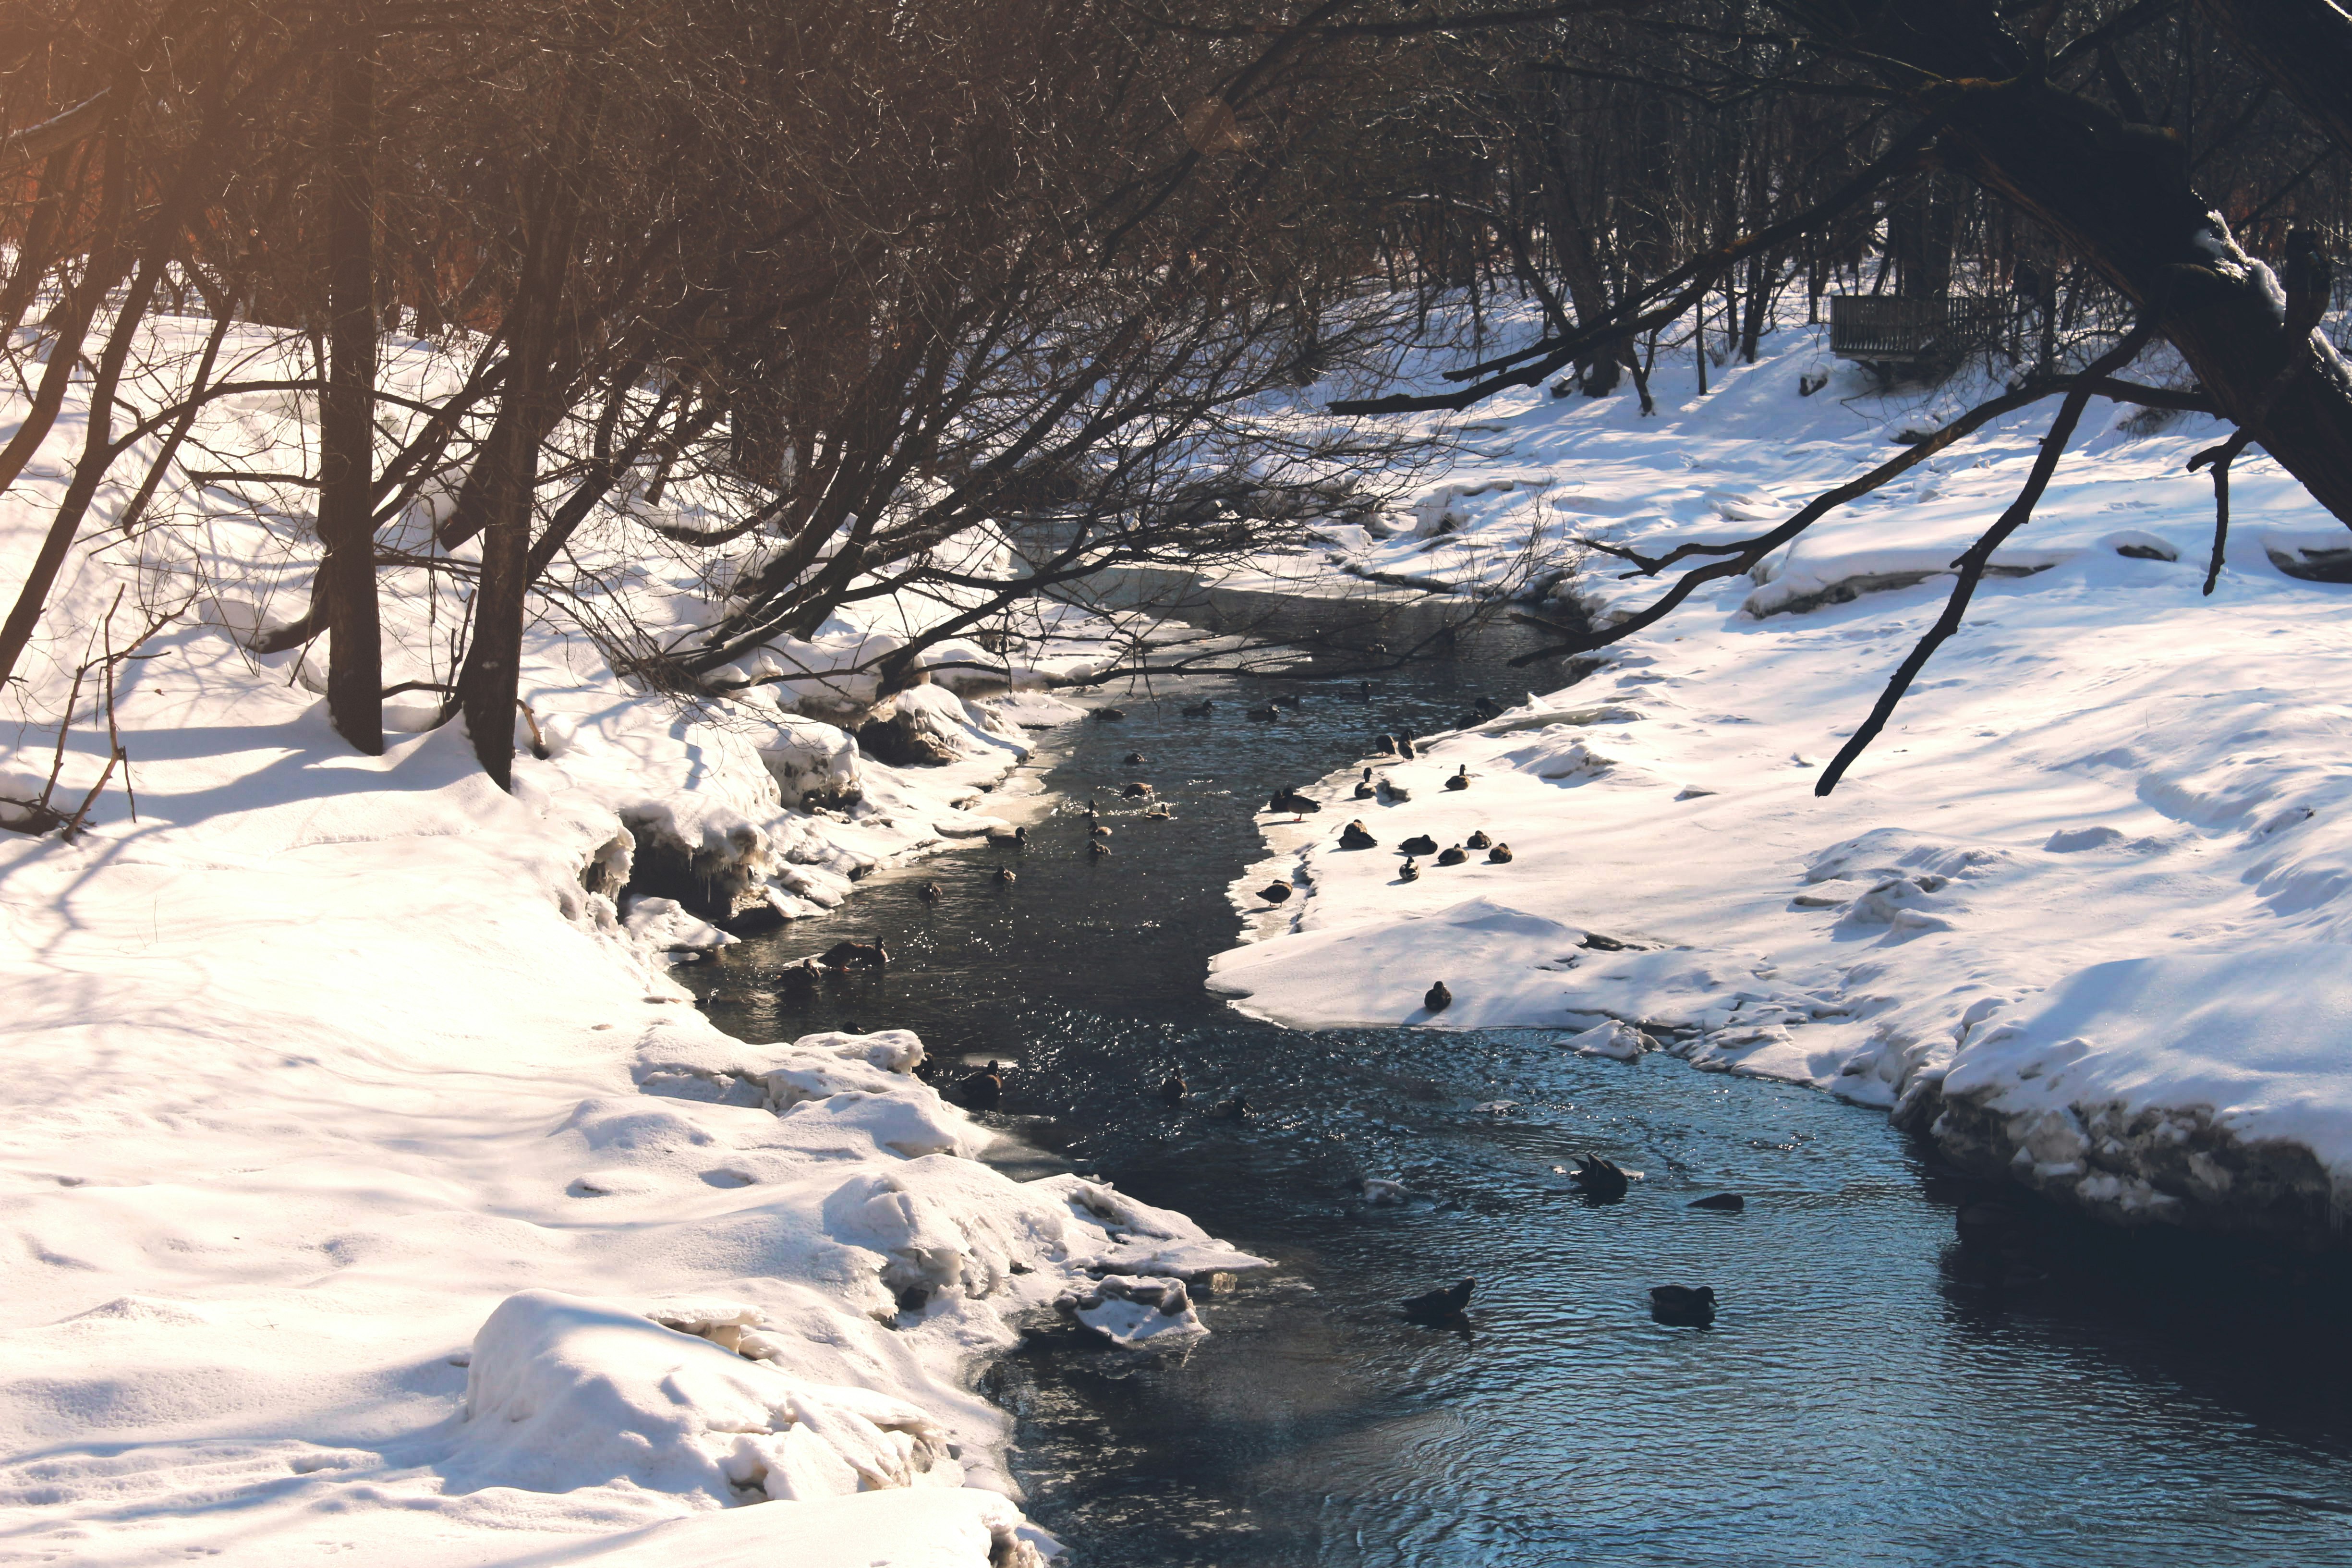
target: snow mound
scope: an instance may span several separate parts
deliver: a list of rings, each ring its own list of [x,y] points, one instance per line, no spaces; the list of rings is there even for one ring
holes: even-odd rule
[[[863,1390],[808,1384],[701,1335],[668,1327],[625,1303],[533,1289],[501,1301],[475,1337],[466,1394],[464,1433],[442,1468],[452,1492],[498,1487],[554,1493],[624,1483],[722,1508],[755,1489],[767,1500],[793,1500],[912,1486],[944,1455],[940,1428],[913,1405]],[[748,1310],[728,1312],[722,1326],[707,1309],[682,1320],[741,1335]]]

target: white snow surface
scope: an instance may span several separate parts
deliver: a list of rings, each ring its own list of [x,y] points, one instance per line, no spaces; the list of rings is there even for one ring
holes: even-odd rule
[[[667,898],[613,901],[645,838],[717,868],[789,918],[838,906],[862,871],[1003,826],[1025,724],[1057,723],[1077,710],[1035,691],[998,699],[919,684],[900,698],[957,756],[948,766],[888,768],[858,754],[845,664],[914,611],[894,605],[759,657],[827,670],[683,705],[618,679],[558,594],[534,605],[521,683],[545,757],[519,750],[510,795],[487,781],[458,723],[432,731],[429,701],[395,698],[385,754],[358,756],[326,724],[319,654],[252,655],[245,637],[299,605],[316,554],[299,492],[259,509],[187,486],[166,492],[168,524],[129,542],[104,527],[127,495],[107,490],[54,595],[46,636],[0,702],[0,795],[37,792],[50,772],[82,637],[124,593],[118,638],[158,610],[182,609],[120,669],[113,705],[137,799],[116,773],[73,841],[0,832],[0,1044],[12,1062],[0,1140],[0,1230],[12,1301],[0,1367],[0,1557],[13,1562],[474,1564],[790,1562],[802,1566],[1032,1563],[1049,1543],[1023,1522],[1001,1455],[1008,1420],[969,1386],[974,1361],[1017,1342],[1011,1322],[1108,1271],[1184,1275],[1257,1264],[1184,1220],[1077,1177],[1020,1184],[972,1159],[992,1136],[914,1076],[921,1043],[902,1032],[744,1045],[716,1031],[666,972],[672,952],[720,945],[725,934]],[[614,514],[582,535],[585,556],[643,561],[620,576],[648,625],[682,625],[715,591]],[[70,409],[23,483],[0,500],[0,578],[20,579],[81,436]],[[384,573],[389,681],[425,678],[439,639],[419,574]],[[299,408],[224,408],[206,439],[299,469]],[[85,682],[65,729],[58,798],[74,805],[100,778],[108,718]]]
[[[2194,1110],[2250,1144],[2275,1139],[2309,1150],[2332,1173],[2338,1211],[2352,1204],[2352,1057],[2340,1048],[2352,947],[2351,587],[2290,578],[2276,562],[2352,540],[2266,457],[2235,470],[2229,562],[2211,597],[2200,595],[2212,534],[2211,487],[2184,461],[2221,437],[2206,416],[2154,421],[2096,401],[2040,508],[1891,723],[1828,800],[1812,785],[1945,601],[1950,562],[2015,496],[2055,400],[1988,426],[1741,576],[1704,587],[1676,616],[1607,652],[1598,673],[1564,690],[1538,664],[1498,720],[1424,740],[1417,762],[1365,758],[1410,789],[1409,803],[1351,799],[1355,765],[1308,790],[1332,809],[1265,830],[1270,854],[1232,884],[1250,940],[1213,960],[1211,984],[1250,1013],[1298,1025],[1534,1026],[1563,1031],[1565,1047],[1639,1060],[1610,1020],[1638,1026],[1703,1066],[1810,1083],[1882,1107],[1919,1083],[1992,1099],[2021,1133],[2055,1110]],[[1794,328],[1696,397],[1688,363],[1659,369],[1660,414],[1643,419],[1629,392],[1601,401],[1512,393],[1477,410],[1479,442],[1401,526],[1324,563],[1330,580],[1470,539],[1500,562],[1554,534],[1647,552],[1757,534],[1974,399],[1970,389],[1883,397],[1839,366],[1827,391],[1801,398],[1800,374],[1827,367],[1818,333]],[[1572,588],[1596,617],[1643,605],[1664,585],[1594,552]],[[1398,880],[1396,843],[1423,833],[1450,846],[1481,828],[1515,852]],[[1251,893],[1276,877],[1303,895],[1267,911]],[[1339,829],[1360,816],[1381,847],[1341,851]],[[1454,1000],[1433,1017],[1422,994],[1441,979]],[[1440,787],[1466,763],[1468,790]]]

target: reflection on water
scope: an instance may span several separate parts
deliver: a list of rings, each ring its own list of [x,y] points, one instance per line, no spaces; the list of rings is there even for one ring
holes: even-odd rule
[[[1875,1113],[1783,1086],[1699,1074],[1666,1058],[1629,1066],[1566,1056],[1544,1032],[1286,1031],[1242,1020],[1202,994],[1203,963],[1237,929],[1223,886],[1259,850],[1250,808],[1353,758],[1370,733],[1452,724],[1477,693],[1515,700],[1526,679],[1467,659],[1387,679],[1367,703],[1317,687],[1281,725],[1244,722],[1240,697],[1206,721],[1178,713],[1198,691],[1118,696],[1130,720],[1061,731],[1048,786],[1077,804],[1147,778],[1177,812],[1170,824],[1115,809],[1111,858],[1089,860],[1083,817],[1064,811],[1034,821],[1028,849],[973,848],[877,879],[845,912],[737,947],[705,980],[719,1024],[755,1039],[842,1025],[912,1026],[946,1057],[1008,1060],[1006,1163],[1097,1173],[1282,1265],[1203,1304],[1214,1334],[1178,1360],[1043,1348],[991,1369],[989,1385],[1020,1417],[1015,1463],[1034,1515],[1092,1564],[2352,1563],[2352,1377],[2338,1298],[2283,1268],[2219,1267],[2168,1248],[2064,1236],[2009,1264],[1984,1264],[1952,1241],[1956,1191]],[[780,1005],[759,977],[845,934],[881,936],[893,969]],[[1405,1325],[1395,1300],[1467,1275],[1480,1281],[1466,1333]],[[1645,1173],[1622,1205],[1588,1205],[1557,1169],[1588,1148]],[[1706,1331],[1653,1324],[1644,1300],[1656,1283],[1712,1284],[1724,1306]],[[1401,1178],[1417,1195],[1404,1206],[1366,1206],[1349,1188],[1360,1174]],[[1192,1106],[1171,1113],[1152,1091],[1171,1068],[1191,1083]],[[1738,1215],[1685,1207],[1719,1189],[1748,1195]],[[1244,1123],[1206,1114],[1238,1090],[1261,1112]],[[912,896],[926,879],[948,889],[936,909]]]

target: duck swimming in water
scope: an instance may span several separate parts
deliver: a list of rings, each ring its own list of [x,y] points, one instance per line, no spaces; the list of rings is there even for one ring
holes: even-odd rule
[[[1143,765],[1148,762],[1148,758],[1142,753],[1139,752],[1131,752],[1123,758],[1123,765],[1129,766],[1139,766]]]
[[[1089,848],[1091,856],[1097,858],[1108,857],[1112,852],[1108,845],[1102,843],[1099,839],[1096,839],[1090,845]]]
[[[1099,822],[1096,822],[1089,827],[1089,837],[1098,839],[1112,836],[1114,829]]]
[[[1156,794],[1154,787],[1148,783],[1131,782],[1122,786],[1121,793],[1123,798],[1149,798]]]
[[[1717,1310],[1717,1298],[1711,1287],[1702,1286],[1696,1289],[1675,1285],[1654,1287],[1650,1292],[1651,1309],[1654,1320],[1669,1325],[1702,1327],[1713,1322]]]
[[[918,895],[922,901],[928,904],[934,904],[941,900],[945,895],[945,889],[937,881],[927,881],[919,889]]]
[[[974,1072],[960,1081],[958,1090],[965,1104],[972,1109],[993,1110],[1000,1104],[1003,1093],[1002,1067],[992,1058],[984,1070]]]
[[[1584,1195],[1604,1203],[1620,1201],[1627,1194],[1630,1178],[1622,1169],[1604,1157],[1586,1153],[1579,1157],[1577,1168],[1570,1173],[1570,1180]]]
[[[1187,1089],[1184,1080],[1178,1075],[1171,1072],[1162,1082],[1159,1089],[1160,1097],[1164,1103],[1171,1107],[1180,1105],[1186,1097]]]
[[[1017,874],[1008,867],[999,867],[995,874],[995,879],[999,884],[1009,885],[1017,881]]]
[[[1208,717],[1212,715],[1213,708],[1213,700],[1204,699],[1201,702],[1184,707],[1181,710],[1182,717]]]
[[[1089,713],[1089,718],[1096,721],[1109,721],[1124,720],[1127,716],[1123,710],[1113,706],[1094,708]]]
[[[1433,1290],[1405,1300],[1402,1303],[1403,1313],[1409,1321],[1424,1323],[1444,1323],[1462,1318],[1475,1289],[1475,1280],[1466,1279],[1451,1287]]]

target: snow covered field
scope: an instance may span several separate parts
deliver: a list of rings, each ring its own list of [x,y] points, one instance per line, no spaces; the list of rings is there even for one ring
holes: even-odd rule
[[[1633,1042],[1617,1019],[1704,1066],[1811,1083],[1933,1128],[1949,1154],[2105,1214],[2333,1237],[2352,1195],[2352,1058],[2343,1050],[2352,987],[2352,713],[2339,695],[2352,656],[2347,587],[2290,577],[2277,564],[2352,542],[2267,458],[2237,469],[2229,563],[2211,598],[2200,596],[2212,529],[2211,486],[2183,463],[2220,437],[2204,416],[2161,423],[2096,400],[2039,510],[1887,730],[1827,801],[1812,784],[1946,597],[1948,563],[2013,498],[2056,400],[2004,419],[1818,526],[1759,574],[1717,584],[1567,690],[1535,666],[1501,718],[1426,741],[1417,761],[1364,759],[1411,797],[1354,798],[1355,769],[1322,783],[1323,814],[1267,828],[1269,857],[1233,884],[1253,940],[1217,958],[1211,983],[1251,1012],[1297,1025],[1538,1026],[1580,1032],[1570,1047],[1612,1050]],[[1966,405],[1961,393],[1881,399],[1849,368],[1808,399],[1799,380],[1833,366],[1802,328],[1696,398],[1687,367],[1659,370],[1660,416],[1528,389],[1480,408],[1477,447],[1402,528],[1332,536],[1348,570],[1413,571],[1412,563],[1506,563],[1587,537],[1656,554],[1679,542],[1753,535]],[[1572,586],[1596,616],[1638,607],[1662,589],[1595,553]],[[1482,829],[1515,852],[1400,878],[1399,844],[1424,833],[1443,848]],[[1340,828],[1360,817],[1379,847],[1339,849]],[[1255,893],[1275,878],[1305,894],[1269,910]],[[1433,1016],[1423,993],[1442,979],[1454,1000]]]
[[[317,656],[249,654],[243,636],[300,603],[313,551],[299,508],[188,489],[173,524],[131,542],[98,531],[61,584],[50,624],[68,626],[7,693],[0,795],[82,801],[110,754],[100,679],[71,689],[80,630],[112,622],[118,649],[156,605],[185,611],[117,667],[112,705],[136,799],[112,776],[74,840],[0,834],[0,1026],[12,1066],[0,1151],[0,1219],[13,1304],[0,1388],[0,1561],[493,1563],[972,1563],[1037,1561],[1000,1456],[1008,1419],[971,1389],[974,1360],[1014,1343],[1017,1316],[1130,1287],[1154,1304],[1126,1337],[1201,1332],[1200,1315],[1164,1279],[1255,1265],[1184,1219],[1073,1176],[1017,1184],[971,1158],[991,1136],[914,1075],[922,1047],[902,1031],[745,1046],[708,1025],[669,968],[729,937],[669,898],[621,896],[633,867],[736,911],[801,915],[840,904],[863,871],[1000,827],[1024,731],[1076,711],[1038,693],[966,700],[926,683],[879,710],[842,670],[892,636],[893,609],[761,654],[748,691],[692,708],[629,689],[553,595],[528,639],[516,779],[511,797],[484,778],[459,725],[417,733],[430,711],[403,704],[385,756],[358,757],[325,724]],[[616,515],[583,548],[643,561],[614,575],[643,624],[677,624],[716,590]],[[433,673],[432,584],[398,570],[384,584],[393,681]],[[0,569],[15,581],[59,488],[53,466],[0,500]],[[262,459],[299,438],[291,408],[225,408],[210,437]],[[940,766],[887,767],[795,704],[845,719],[876,717]],[[68,417],[43,456],[58,465],[79,433]]]

